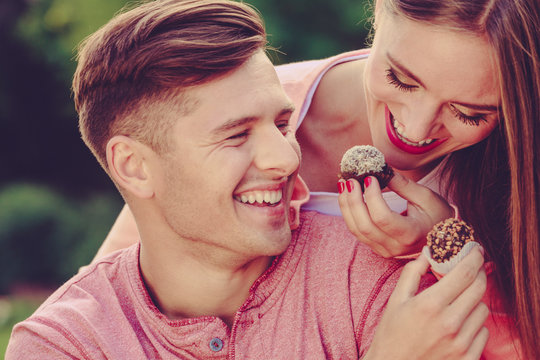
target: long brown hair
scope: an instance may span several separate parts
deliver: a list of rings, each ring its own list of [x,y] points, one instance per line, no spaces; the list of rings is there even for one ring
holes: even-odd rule
[[[455,152],[450,155],[444,174],[448,181],[448,191],[460,209],[462,217],[473,225],[486,250],[488,259],[494,263],[496,280],[506,311],[514,318],[524,355],[529,359],[540,359],[540,174],[540,110],[539,9],[537,0],[385,0],[384,4],[387,10],[416,21],[426,22],[458,31],[468,31],[487,38],[493,49],[493,59],[500,80],[502,100],[499,125],[487,139],[473,146]]]

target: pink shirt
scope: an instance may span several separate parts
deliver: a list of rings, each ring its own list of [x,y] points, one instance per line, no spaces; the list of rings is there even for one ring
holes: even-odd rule
[[[6,354],[6,360],[19,359],[69,358],[90,359],[207,359],[211,358],[244,359],[355,359],[363,355],[372,339],[376,325],[400,274],[404,261],[385,259],[376,255],[352,236],[341,218],[303,211],[300,225],[293,235],[290,246],[252,286],[249,297],[237,313],[231,330],[218,318],[209,316],[175,321],[167,319],[154,305],[141,279],[138,263],[138,245],[115,253],[89,267],[62,286],[28,319],[15,326]],[[425,288],[436,280],[428,274],[422,281],[421,288]]]

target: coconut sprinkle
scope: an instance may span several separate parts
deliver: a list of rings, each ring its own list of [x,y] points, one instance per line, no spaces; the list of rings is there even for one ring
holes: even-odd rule
[[[346,151],[341,160],[341,173],[353,173],[360,175],[370,172],[378,172],[382,171],[385,165],[385,159],[383,154],[375,147],[368,145],[358,145],[360,146],[355,146]]]

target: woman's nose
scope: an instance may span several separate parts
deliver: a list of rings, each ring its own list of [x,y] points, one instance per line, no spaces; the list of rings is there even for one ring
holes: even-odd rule
[[[440,107],[431,105],[425,105],[421,106],[416,106],[404,111],[401,119],[397,118],[396,129],[399,134],[411,141],[416,143],[434,138],[439,131],[442,124]]]

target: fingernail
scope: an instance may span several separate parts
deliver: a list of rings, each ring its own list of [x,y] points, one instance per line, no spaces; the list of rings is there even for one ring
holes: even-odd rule
[[[344,192],[345,188],[345,184],[341,181],[340,181],[337,183],[338,187],[338,193],[340,194]]]
[[[365,188],[369,187],[372,181],[372,180],[369,176],[365,178],[364,179],[364,186]]]
[[[353,191],[354,187],[354,183],[350,180],[349,181],[348,179],[346,183],[347,189],[349,193]]]

